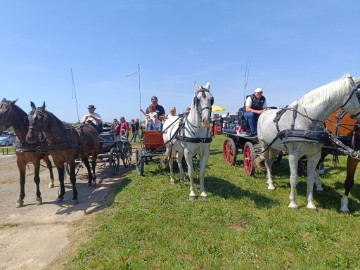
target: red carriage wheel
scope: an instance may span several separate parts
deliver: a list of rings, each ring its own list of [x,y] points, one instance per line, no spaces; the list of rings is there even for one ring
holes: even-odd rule
[[[244,157],[244,165],[245,171],[247,175],[251,176],[253,175],[255,170],[254,161],[255,157],[254,148],[253,144],[250,142],[246,142],[243,149]]]
[[[235,144],[233,139],[231,138],[226,138],[223,144],[223,156],[226,163],[231,166],[235,164],[236,160],[237,151],[237,147]]]

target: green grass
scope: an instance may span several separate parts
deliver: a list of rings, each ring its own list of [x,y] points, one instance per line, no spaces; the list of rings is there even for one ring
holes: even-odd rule
[[[189,185],[187,181],[173,185],[169,183],[168,169],[164,170],[159,169],[156,161],[145,165],[145,177],[139,177],[134,171],[117,186],[118,192],[108,204],[107,208],[96,214],[88,240],[83,243],[66,265],[65,269],[255,269],[358,269],[360,265],[359,258],[360,229],[359,222],[360,207],[359,184],[355,185],[349,200],[350,214],[342,214],[338,213],[345,175],[345,157],[340,157],[340,166],[334,167],[329,158],[325,163],[326,175],[322,180],[326,191],[322,194],[314,193],[315,200],[318,210],[313,211],[306,208],[306,184],[303,176],[297,186],[297,202],[300,208],[296,210],[288,210],[290,188],[288,184],[289,171],[287,159],[283,159],[279,165],[274,167],[276,191],[268,192],[264,172],[257,172],[254,177],[247,176],[241,163],[233,167],[227,166],[222,157],[223,136],[216,136],[211,148],[211,153],[207,167],[205,184],[209,197],[208,201],[197,200],[193,202],[188,202]],[[195,174],[196,178],[196,190],[199,195],[198,169]]]
[[[6,154],[10,154],[15,153],[15,151],[14,147],[10,146],[0,146],[0,154],[3,155],[3,153]]]

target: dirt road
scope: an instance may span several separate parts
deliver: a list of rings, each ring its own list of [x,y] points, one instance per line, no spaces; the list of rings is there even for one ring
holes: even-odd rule
[[[98,169],[97,179],[98,185],[95,189],[87,187],[87,181],[84,171],[80,170],[77,180],[77,186],[79,194],[79,205],[70,205],[71,199],[71,187],[69,179],[65,179],[66,187],[66,195],[63,203],[59,204],[55,202],[59,189],[59,184],[56,170],[54,167],[55,179],[55,188],[49,190],[48,185],[50,177],[46,168],[42,165],[40,174],[43,205],[35,206],[35,184],[33,180],[33,167],[30,163],[27,169],[25,191],[24,208],[15,208],[19,195],[19,177],[15,155],[0,155],[0,269],[47,269],[52,268],[51,264],[70,243],[69,237],[73,234],[71,230],[73,222],[101,209],[101,201],[110,194],[112,186],[119,183],[122,174],[127,173],[122,165],[120,171],[116,177],[112,177],[110,168]]]

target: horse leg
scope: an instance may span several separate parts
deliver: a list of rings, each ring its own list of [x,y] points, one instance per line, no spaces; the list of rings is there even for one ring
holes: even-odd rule
[[[96,187],[96,167],[97,153],[93,153],[92,155],[91,164],[93,176],[94,187]]]
[[[34,181],[36,185],[36,205],[41,205],[42,203],[42,201],[40,189],[40,179],[39,175],[40,171],[40,160],[36,160],[34,163]]]
[[[56,201],[58,203],[62,202],[64,198],[65,191],[64,178],[64,164],[62,163],[59,164],[55,163],[56,167],[57,167],[59,180],[60,184],[60,192]]]
[[[315,179],[316,191],[319,192],[323,192],[324,190],[322,186],[322,184],[320,180],[320,176],[319,171],[317,168],[314,175]]]
[[[93,177],[89,162],[88,158],[86,156],[82,158],[82,160],[87,170],[88,174],[88,186],[91,187],[92,185]],[[96,182],[93,186],[94,187],[96,186]],[[74,169],[74,173],[75,175],[75,171]],[[75,167],[75,162],[74,165]]]
[[[24,203],[25,191],[25,182],[26,166],[26,162],[20,161],[18,160],[20,159],[18,156],[17,165],[19,170],[20,178],[20,191],[19,198],[16,205],[17,208],[22,207],[23,207]]]
[[[209,152],[204,151],[203,155],[200,158],[200,194],[201,192],[200,196],[204,199],[202,200],[207,200],[208,197],[206,192],[205,189],[204,183],[205,175],[205,168],[206,164],[209,154],[208,154]]]
[[[289,158],[290,176],[290,186],[291,188],[289,197],[290,203],[288,207],[288,208],[293,209],[297,209],[297,207],[295,195],[295,190],[298,180],[298,172],[297,174],[298,166],[298,161],[299,157],[294,155],[295,154],[289,154]]]
[[[176,155],[177,156],[177,160],[179,171],[179,180],[181,183],[184,179],[184,169],[182,165],[182,161],[184,156],[183,152],[179,151],[178,151]]]
[[[343,196],[341,200],[341,207],[339,211],[344,212],[349,212],[348,205],[348,196],[354,184],[354,175],[359,161],[355,159],[348,156],[347,161],[347,170],[346,179],[344,183],[345,193]]]
[[[194,201],[196,199],[196,195],[194,191],[194,178],[193,180],[194,175],[193,162],[191,154],[187,151],[185,152],[184,152],[186,163],[187,161],[188,170],[188,174],[190,182],[190,190],[189,199],[190,201]]]
[[[173,184],[175,183],[175,179],[173,169],[173,153],[171,145],[170,147],[167,147],[166,155],[168,156],[169,167],[170,171],[170,183]]]
[[[312,209],[316,209],[316,207],[313,200],[313,189],[315,181],[316,176],[314,175],[318,174],[315,172],[318,162],[320,158],[321,152],[320,152],[310,157],[307,157],[307,202],[308,200],[307,208]]]
[[[322,184],[320,180],[320,176],[319,169],[320,164],[324,162],[324,160],[327,155],[326,153],[321,153],[321,157],[317,165],[316,170],[315,177],[316,191],[319,192],[323,192],[324,190],[322,186]]]
[[[266,151],[265,151],[263,155],[265,159],[265,165],[267,172],[267,178],[268,190],[274,190],[275,188],[273,184],[272,173],[271,174],[272,168],[272,162],[270,156],[270,152],[269,154],[270,149]]]
[[[50,188],[54,188],[55,187],[54,182],[54,177],[53,173],[52,164],[48,157],[45,157],[43,158],[46,164],[50,174],[50,179],[51,179],[48,187]]]
[[[73,205],[77,205],[79,203],[78,198],[78,193],[76,187],[76,183],[75,166],[75,160],[72,160],[69,165],[70,165],[70,180],[72,185],[73,193],[72,203]],[[89,168],[89,164],[88,162],[88,166]]]

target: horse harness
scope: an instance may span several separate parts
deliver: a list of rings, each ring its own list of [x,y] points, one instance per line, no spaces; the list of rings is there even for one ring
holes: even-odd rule
[[[360,159],[360,150],[356,151],[348,146],[347,146],[337,138],[338,137],[333,135],[327,130],[323,131],[307,130],[303,130],[295,129],[295,123],[298,113],[302,116],[307,118],[313,122],[321,122],[321,121],[309,118],[308,116],[301,113],[297,110],[299,104],[296,104],[292,109],[287,106],[279,111],[278,111],[273,121],[276,124],[276,128],[278,132],[277,136],[273,140],[262,152],[263,153],[279,138],[283,144],[290,142],[301,142],[324,143],[324,144],[332,142],[341,147],[340,151],[356,159]],[[293,117],[290,129],[280,131],[279,125],[279,121],[284,114],[288,110],[293,110]],[[351,93],[345,103],[339,108],[343,109],[350,100],[353,95],[356,94],[357,99],[360,105],[360,93],[358,90],[360,87],[360,84],[353,88]],[[354,118],[360,114],[360,111],[356,114],[350,117]],[[344,115],[338,115],[339,119]]]

